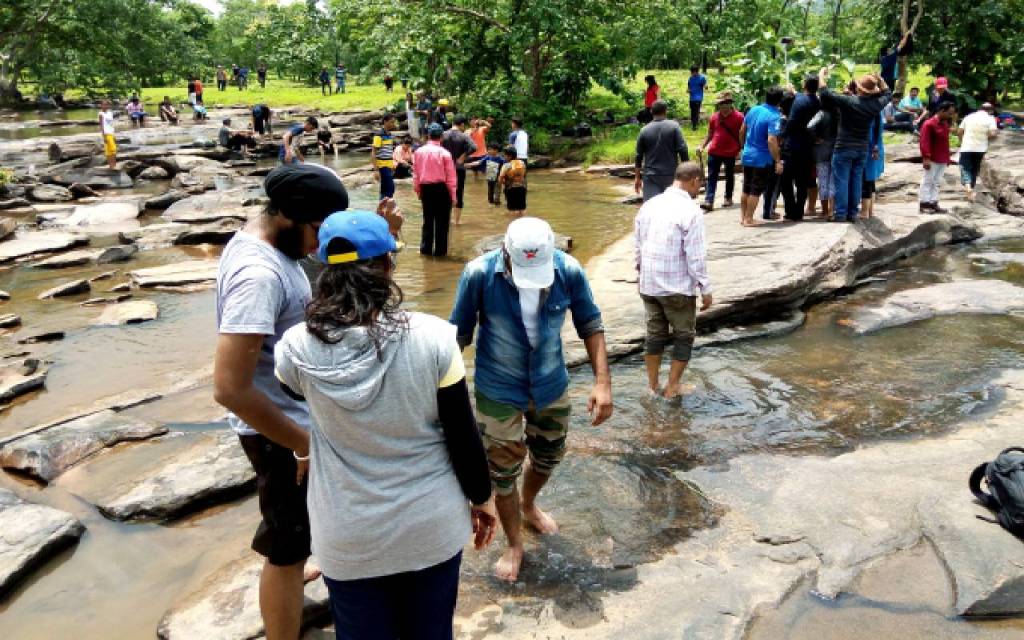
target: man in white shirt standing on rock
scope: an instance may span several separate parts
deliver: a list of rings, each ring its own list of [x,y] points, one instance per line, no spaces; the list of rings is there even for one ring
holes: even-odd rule
[[[639,280],[639,291],[645,307],[647,326],[645,357],[650,392],[669,400],[684,394],[680,381],[690,359],[695,336],[697,307],[697,296],[701,297],[701,311],[707,310],[712,304],[711,285],[706,262],[707,251],[703,213],[696,200],[703,182],[703,171],[697,163],[685,162],[677,167],[673,184],[662,193],[650,199],[640,208],[635,221],[635,257]],[[672,359],[668,383],[662,391],[658,383],[663,352],[672,343]]]
[[[956,132],[961,141],[959,152],[959,161],[961,177],[961,182],[966,192],[968,201],[973,202],[975,197],[975,189],[983,158],[988,149],[989,142],[996,137],[998,130],[998,125],[992,114],[994,108],[991,103],[986,102],[976,111],[965,117]]]

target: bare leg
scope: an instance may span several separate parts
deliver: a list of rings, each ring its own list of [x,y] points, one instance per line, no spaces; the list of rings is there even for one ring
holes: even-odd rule
[[[809,186],[807,192],[807,205],[805,213],[805,217],[811,217],[815,215],[816,203],[818,199],[818,188],[815,186]]]
[[[261,612],[266,630],[266,640],[294,640],[298,638],[301,626],[303,603],[303,586],[305,561],[287,566],[277,566],[265,561],[261,576],[259,598]]]
[[[666,399],[670,399],[682,395],[684,391],[680,383],[683,374],[688,364],[688,361],[673,360],[671,362],[669,380],[666,386],[663,394]]]
[[[521,565],[524,551],[523,544],[522,519],[518,486],[515,486],[512,493],[506,496],[496,495],[496,505],[502,528],[505,533],[508,545],[496,564],[495,569],[496,577],[500,580],[511,582],[516,581]]]
[[[645,355],[645,362],[649,388],[653,392],[657,393],[659,389],[659,376],[662,359],[662,354],[657,355]]]
[[[461,225],[461,221],[462,209],[460,208],[453,208],[453,212],[454,224],[457,226]]]
[[[528,466],[524,474],[522,508],[523,514],[527,522],[540,533],[550,535],[558,532],[558,526],[555,520],[548,514],[544,512],[535,505],[535,500],[540,491],[547,482],[550,476],[535,471],[532,466]]]

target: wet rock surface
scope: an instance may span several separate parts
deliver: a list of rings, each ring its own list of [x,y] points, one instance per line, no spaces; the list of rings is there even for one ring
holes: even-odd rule
[[[144,288],[160,286],[179,286],[197,284],[208,284],[216,280],[218,265],[218,260],[193,260],[180,263],[132,271],[129,275],[135,285]]]
[[[0,405],[8,403],[20,396],[40,389],[44,387],[47,371],[38,360],[29,359],[18,363],[8,364],[0,367]],[[9,319],[10,326],[14,327],[20,325],[20,317],[16,323]]]
[[[30,199],[37,202],[63,202],[71,200],[73,197],[69,189],[63,186],[41,184],[30,187],[27,192]]]
[[[58,231],[19,231],[13,238],[0,243],[0,264],[40,254],[54,253],[89,243],[88,238],[82,235]]]
[[[1024,314],[1024,288],[999,280],[958,280],[953,282],[936,284],[900,292],[888,298],[879,306],[860,310],[844,323],[860,335],[888,328],[906,325],[935,317],[960,314],[1011,315]]]
[[[70,227],[100,227],[117,230],[119,225],[133,227],[138,225],[137,219],[141,211],[139,201],[108,202],[88,205],[80,205],[75,208],[71,215],[62,221],[63,225]]]
[[[225,219],[233,218],[243,221],[260,212],[260,207],[244,206],[242,202],[254,195],[254,191],[242,190],[219,191],[190,197],[178,201],[169,206],[163,214],[166,219],[172,222],[187,223],[201,223],[214,222]]]
[[[92,288],[88,280],[81,279],[63,283],[45,291],[38,296],[38,299],[43,300],[55,298],[72,296],[84,293],[88,293]]]
[[[6,442],[0,449],[0,467],[22,473],[45,482],[50,482],[69,468],[101,450],[121,442],[143,440],[168,433],[166,427],[120,416],[111,410],[105,410],[46,428]]]
[[[264,629],[258,602],[258,588],[262,557],[252,554],[230,563],[208,576],[198,588],[175,605],[158,624],[157,635],[161,640],[190,640],[196,638],[206,638],[222,640],[246,640],[263,637]],[[306,621],[325,618],[328,614],[326,587],[321,578],[305,584],[303,616]]]
[[[195,444],[179,454],[165,459],[155,467],[144,470],[141,476],[129,479],[121,486],[108,488],[108,496],[96,499],[97,506],[104,515],[117,520],[148,519],[164,520],[174,518],[205,505],[230,499],[252,490],[255,485],[255,473],[235,434],[226,428],[221,432],[201,435]]]
[[[92,324],[100,326],[112,326],[136,324],[156,320],[159,313],[158,307],[155,302],[147,300],[132,301],[109,304],[100,315]]]
[[[7,596],[13,588],[33,570],[58,552],[76,542],[86,529],[73,515],[54,508],[25,501],[9,490],[0,488],[0,600]]]

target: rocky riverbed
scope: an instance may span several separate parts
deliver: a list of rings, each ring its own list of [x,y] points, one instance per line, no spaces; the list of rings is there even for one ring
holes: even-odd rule
[[[0,163],[16,168],[18,180],[0,199],[0,282],[7,291],[0,303],[0,402],[0,467],[0,519],[16,518],[25,535],[0,535],[0,583],[9,600],[0,614],[20,638],[52,637],[67,632],[73,615],[52,604],[58,593],[98,579],[113,601],[134,602],[128,636],[259,638],[253,559],[245,550],[255,519],[252,471],[209,396],[212,292],[219,248],[266,202],[259,184],[277,150],[271,138],[256,149],[256,158],[238,158],[209,145],[217,126],[201,124],[125,132],[117,170],[102,168],[93,135],[54,136],[0,144]],[[761,371],[751,402],[709,369],[705,393],[682,407],[640,407],[640,388],[617,381],[622,405],[609,430],[591,432],[577,419],[571,441],[573,455],[554,482],[550,506],[563,522],[563,536],[553,541],[532,540],[523,582],[509,590],[488,578],[492,554],[468,554],[459,617],[460,636],[740,638],[757,614],[806,583],[828,598],[842,593],[872,564],[927,539],[936,548],[955,586],[955,615],[1019,615],[1024,559],[1006,533],[974,519],[963,471],[1019,437],[1009,426],[1024,407],[1024,382],[1009,368],[989,388],[991,412],[963,427],[955,416],[908,442],[877,442],[852,432],[828,435],[828,421],[768,405],[798,403],[796,384]],[[920,170],[913,148],[894,147],[875,220],[853,226],[816,221],[741,229],[736,208],[707,215],[716,305],[699,319],[698,358],[736,378],[723,362],[749,348],[762,361],[798,345],[781,336],[800,332],[815,307],[853,291],[869,290],[904,258],[940,247],[1024,237],[1024,222],[1014,216],[1015,173],[992,171],[981,203],[964,203],[950,171],[943,193],[947,215],[920,215],[912,198]],[[610,185],[617,171],[603,168],[584,173],[538,171],[531,180],[531,212],[550,218],[565,245],[585,261],[606,325],[618,381],[641,375],[633,356],[642,348],[643,318],[635,290],[629,208]],[[933,318],[983,314],[1002,319],[1021,313],[1021,287],[1012,272],[1024,247],[972,248],[972,270],[869,296],[843,314],[835,329],[841,339],[915,330]],[[446,314],[462,263],[490,244],[505,222],[498,211],[468,206],[467,227],[453,231],[453,259],[435,262],[403,254],[399,276],[411,307]],[[123,583],[114,547],[130,538],[140,550],[187,545],[180,558],[142,562],[136,582]],[[377,112],[325,115],[347,150],[362,150]],[[321,159],[338,168],[359,206],[373,206],[372,178],[356,155],[348,168],[343,157]],[[86,637],[106,637],[118,625],[115,607],[98,599]],[[311,624],[324,620],[322,582],[306,586]],[[1000,168],[1020,161],[1020,147],[1005,143],[993,152]],[[711,405],[723,432],[702,431],[697,415]],[[419,211],[404,184],[398,193],[414,231]],[[800,444],[770,416],[778,411],[800,431]],[[582,405],[587,374],[574,373],[573,399]],[[732,442],[731,424],[752,422],[756,428]],[[886,433],[888,413],[871,418],[872,433]],[[569,340],[573,365],[586,362],[578,341]],[[75,551],[61,555],[84,531],[88,535]],[[467,200],[481,195],[481,186],[471,181]],[[910,417],[932,411],[907,404]],[[50,572],[31,573],[56,556]],[[972,544],[984,544],[987,553],[971,555]],[[776,426],[761,434],[761,419]],[[920,480],[920,467],[937,470]]]

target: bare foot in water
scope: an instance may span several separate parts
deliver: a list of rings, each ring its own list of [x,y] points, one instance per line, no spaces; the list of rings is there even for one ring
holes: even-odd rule
[[[674,388],[666,387],[663,393],[663,397],[668,400],[670,400],[691,394],[697,390],[694,384],[682,384]]]
[[[321,569],[316,565],[309,561],[304,567],[303,578],[304,583],[312,582],[321,576]]]
[[[527,523],[543,535],[551,535],[557,533],[559,529],[556,521],[549,515],[534,505],[528,509],[524,507],[523,515]]]
[[[524,551],[522,547],[508,547],[504,552],[495,565],[495,574],[498,579],[507,582],[514,582],[517,580],[519,571],[522,563]]]

